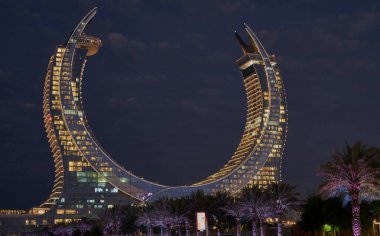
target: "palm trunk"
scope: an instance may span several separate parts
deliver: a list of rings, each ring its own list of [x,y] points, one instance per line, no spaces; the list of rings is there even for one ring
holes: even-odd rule
[[[190,231],[189,222],[186,221],[185,223],[186,227],[186,236],[190,236]]]
[[[260,219],[260,236],[265,236],[264,221],[263,219]]]
[[[152,226],[148,226],[148,236],[152,236]]]
[[[278,232],[278,236],[282,236],[283,234],[283,226],[282,221],[279,217],[278,220],[277,228]]]
[[[356,192],[351,195],[352,200],[351,202],[352,206],[352,227],[353,235],[356,236],[360,236],[361,234],[361,230],[360,213],[359,194],[358,192]]]
[[[178,225],[177,228],[177,235],[180,236],[181,236],[181,232],[180,225]]]
[[[254,220],[252,220],[252,236],[257,236],[257,222]]]
[[[239,236],[241,235],[241,220],[239,219],[237,219],[237,230],[236,235]]]

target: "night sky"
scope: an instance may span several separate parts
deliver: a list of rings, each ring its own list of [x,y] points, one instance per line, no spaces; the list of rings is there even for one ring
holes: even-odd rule
[[[289,114],[289,129],[283,164],[283,180],[297,186],[304,195],[311,193],[318,185],[320,179],[314,174],[319,165],[329,160],[334,151],[341,149],[345,143],[361,139],[369,145],[380,146],[380,1],[267,0],[255,1],[201,0],[183,1],[156,0],[92,1],[15,1],[0,0],[0,175],[0,208],[22,209],[38,205],[49,196],[53,182],[53,161],[43,125],[42,110],[43,83],[49,58],[57,45],[65,43],[75,26],[93,7],[98,6],[98,13],[88,27],[85,33],[102,38],[103,45],[98,54],[89,58],[84,76],[83,94],[88,120],[97,138],[114,159],[138,175],[150,180],[170,185],[188,184],[203,179],[223,166],[232,154],[240,140],[244,126],[246,101],[242,80],[235,62],[242,54],[233,34],[235,29],[244,36],[242,23],[246,22],[257,34],[268,53],[276,55],[286,88]]]

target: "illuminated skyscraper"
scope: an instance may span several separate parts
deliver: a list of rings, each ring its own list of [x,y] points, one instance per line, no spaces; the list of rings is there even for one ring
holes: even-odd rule
[[[244,55],[236,61],[242,75],[247,97],[247,118],[243,135],[239,145],[229,161],[221,169],[204,180],[188,186],[171,187],[151,182],[135,175],[114,161],[101,146],[90,129],[83,107],[81,91],[85,66],[88,59],[97,53],[101,46],[101,39],[84,34],[85,28],[96,13],[96,8],[84,17],[73,32],[65,46],[59,46],[50,59],[45,80],[43,103],[44,122],[55,166],[55,179],[52,194],[40,207],[34,208],[28,212],[16,212],[11,216],[5,211],[0,212],[0,223],[3,231],[10,232],[19,225],[43,225],[78,220],[82,217],[88,217],[102,209],[111,208],[117,204],[136,204],[146,201],[151,201],[163,196],[173,197],[186,195],[198,190],[211,194],[219,190],[236,192],[248,185],[257,185],[262,187],[281,180],[281,164],[287,128],[287,111],[283,83],[274,56],[269,56],[256,36],[248,26],[243,26],[249,38],[248,45],[236,34]]]

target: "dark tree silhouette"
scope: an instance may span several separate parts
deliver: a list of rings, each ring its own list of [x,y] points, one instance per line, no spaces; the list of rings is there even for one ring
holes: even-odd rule
[[[236,235],[239,236],[241,235],[241,222],[244,217],[245,213],[245,209],[244,208],[240,203],[236,202],[232,202],[221,208],[224,212],[225,210],[226,215],[233,217],[236,221],[237,225],[236,226]]]
[[[300,210],[300,202],[298,198],[299,194],[294,186],[282,182],[280,183],[273,183],[269,186],[267,190],[266,190],[268,198],[268,215],[270,215],[277,219],[277,226],[278,236],[282,236],[283,229],[283,225],[282,221],[286,219],[289,214],[294,211]]]

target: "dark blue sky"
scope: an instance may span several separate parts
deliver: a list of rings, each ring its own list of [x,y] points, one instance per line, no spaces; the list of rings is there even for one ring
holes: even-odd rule
[[[242,32],[242,23],[246,22],[258,35],[267,51],[277,56],[287,92],[289,115],[289,130],[283,165],[284,180],[298,186],[302,193],[311,193],[318,185],[319,179],[315,174],[318,165],[327,161],[335,150],[340,149],[345,143],[361,139],[369,145],[380,146],[380,58],[380,3],[376,1],[323,1],[319,0],[243,1],[215,0],[175,1],[164,0],[86,1],[15,1],[1,0],[0,5],[0,159],[0,177],[1,181],[0,208],[27,208],[37,205],[48,197],[53,183],[53,162],[43,126],[42,111],[42,98],[44,77],[49,58],[58,44],[64,44],[79,20],[96,5],[99,11],[85,32],[102,38],[103,45],[99,53],[88,60],[83,89],[87,117],[97,137],[113,158],[135,173],[148,179],[170,185],[187,184],[204,178],[224,165],[240,140],[245,119],[245,94],[240,74],[234,62],[242,53],[233,36],[234,29]]]

